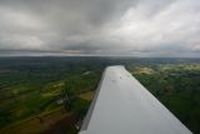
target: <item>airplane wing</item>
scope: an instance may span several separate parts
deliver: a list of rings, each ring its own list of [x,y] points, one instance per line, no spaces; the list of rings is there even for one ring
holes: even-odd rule
[[[83,123],[79,134],[191,134],[192,132],[185,127],[166,107],[162,104],[137,80],[122,66],[111,66],[106,68],[101,81],[97,90],[93,101]]]

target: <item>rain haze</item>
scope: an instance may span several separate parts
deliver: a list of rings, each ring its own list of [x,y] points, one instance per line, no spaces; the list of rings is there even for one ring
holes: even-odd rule
[[[159,57],[200,57],[200,0],[83,0],[0,0],[0,56],[7,56],[32,55],[72,55],[111,56],[124,56]]]

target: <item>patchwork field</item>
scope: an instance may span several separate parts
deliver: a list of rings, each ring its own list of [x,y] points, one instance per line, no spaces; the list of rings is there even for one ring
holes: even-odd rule
[[[200,59],[181,59],[131,58],[118,58],[114,57],[110,58],[96,57],[24,57],[11,57],[9,58],[0,58],[0,133],[5,134],[12,134],[17,132],[18,134],[33,133],[65,133],[70,134],[77,133],[83,119],[91,102],[93,97],[102,73],[105,67],[109,65],[124,65],[140,82],[172,112],[192,131],[196,134],[200,133],[200,102]]]

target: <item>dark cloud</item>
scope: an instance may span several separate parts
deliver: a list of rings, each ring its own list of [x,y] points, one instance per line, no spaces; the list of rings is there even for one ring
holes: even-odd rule
[[[200,41],[199,37],[200,33],[200,2],[196,0],[140,0],[61,0],[0,0],[0,50],[1,55],[7,53],[7,54],[16,53],[33,53],[37,51],[41,53],[56,54],[75,54],[80,55],[84,54],[93,55],[114,55],[161,56],[173,53],[173,56],[182,56],[181,52],[189,56],[193,55],[200,56],[198,53],[200,50]]]

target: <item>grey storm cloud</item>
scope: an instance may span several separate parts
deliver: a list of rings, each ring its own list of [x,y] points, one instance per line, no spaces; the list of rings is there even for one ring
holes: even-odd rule
[[[40,52],[49,54],[84,55],[112,55],[145,56],[170,56],[199,57],[200,47],[200,0],[115,0],[0,0],[0,54],[24,53],[38,53]]]

